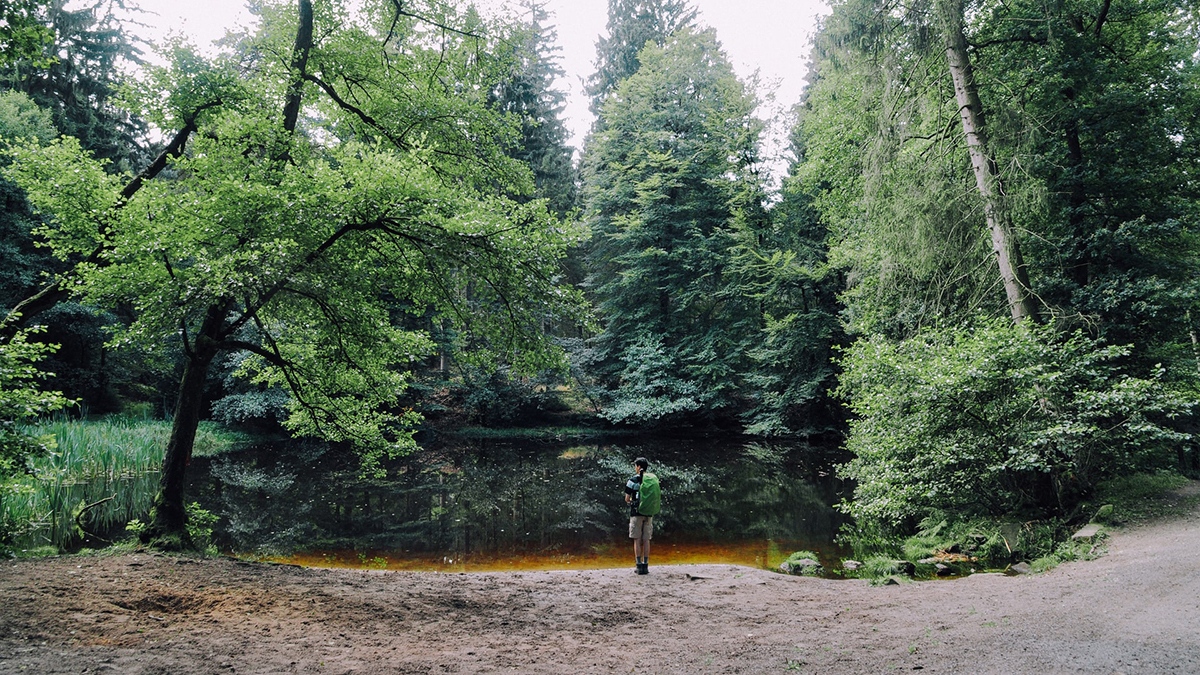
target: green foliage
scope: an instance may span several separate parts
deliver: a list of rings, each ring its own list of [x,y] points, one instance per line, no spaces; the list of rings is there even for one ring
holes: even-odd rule
[[[842,420],[828,393],[837,383],[832,348],[844,342],[836,295],[842,280],[826,262],[826,233],[811,205],[811,198],[797,179],[789,178],[784,183],[783,200],[770,211],[771,230],[759,233],[756,240],[737,247],[734,257],[739,283],[738,292],[756,301],[763,316],[763,330],[755,346],[748,352],[753,366],[745,378],[751,387],[751,407],[743,413],[747,433],[765,436],[820,433],[839,426]]]
[[[612,394],[613,402],[601,412],[602,417],[614,422],[626,422],[645,425],[661,419],[701,409],[701,390],[696,383],[680,377],[675,372],[676,359],[664,348],[660,337],[651,335],[641,335],[627,346],[622,355],[625,365],[619,376],[619,386]]]
[[[742,387],[739,375],[748,369],[748,353],[761,326],[755,306],[735,285],[732,250],[736,244],[752,239],[754,230],[765,225],[761,186],[753,169],[760,123],[752,117],[755,101],[735,75],[712,32],[679,31],[661,47],[650,43],[640,54],[641,68],[622,83],[603,108],[601,128],[592,136],[584,160],[584,200],[593,235],[589,250],[590,280],[604,328],[596,340],[595,373],[612,398],[604,413],[609,420],[638,423],[681,417],[680,413],[712,412],[733,406]]]
[[[1072,540],[1060,541],[1047,553],[1035,558],[1029,563],[1033,572],[1038,573],[1048,571],[1062,563],[1080,560],[1091,560],[1100,556],[1104,550],[1102,545],[1107,533],[1102,531],[1095,540],[1085,542]]]
[[[562,118],[566,95],[554,88],[554,81],[564,75],[558,61],[557,30],[545,24],[549,17],[544,7],[530,0],[522,7],[530,13],[522,42],[514,43],[513,73],[501,83],[494,103],[501,111],[520,118],[521,136],[509,155],[530,167],[534,180],[533,197],[545,199],[550,210],[562,219],[576,207],[577,191],[571,148],[566,145],[568,133]]]
[[[872,585],[879,585],[909,583],[913,580],[905,571],[905,561],[888,556],[874,556],[865,559],[862,566],[854,572],[855,577],[869,579]]]
[[[1185,513],[1200,500],[1197,496],[1182,498],[1173,494],[1189,483],[1188,479],[1174,472],[1161,471],[1150,473],[1137,473],[1112,477],[1098,484],[1092,503],[1111,506],[1111,514],[1107,520],[1095,519],[1099,522],[1110,521],[1117,524],[1136,523],[1166,515],[1179,515]]]
[[[13,141],[19,139],[30,139],[45,143],[53,139],[57,134],[51,115],[47,110],[41,107],[26,94],[18,91],[2,91],[0,95],[0,143],[6,146]]]
[[[470,415],[472,423],[495,427],[516,426],[525,426],[547,422],[551,414],[565,411],[569,409],[560,399],[556,387],[562,380],[548,373],[532,378],[518,377],[508,369],[502,367],[487,371],[476,368],[468,367],[462,369],[462,380],[449,383],[449,391],[455,404],[462,407]]]
[[[1197,142],[1200,101],[1195,85],[1200,69],[1195,48],[1196,16],[1176,0],[1160,0],[1098,15],[1092,3],[965,3],[966,30],[991,146],[1037,298],[1065,331],[1080,327],[1112,344],[1130,344],[1142,377],[1149,377],[1156,362],[1171,366],[1193,358],[1188,334],[1199,294],[1200,247],[1195,239]],[[975,314],[1002,314],[994,263],[965,148],[934,5],[926,4],[889,12],[873,0],[852,0],[836,5],[817,38],[809,81],[795,134],[798,161],[792,172],[830,232],[830,264],[846,273],[843,316],[851,332],[907,338],[924,326],[969,321]]]
[[[0,66],[9,67],[23,60],[27,60],[37,65],[46,65],[53,59],[45,56],[43,50],[46,45],[52,43],[54,35],[52,30],[43,23],[42,17],[49,3],[37,0],[6,0],[0,7]]]
[[[503,153],[516,136],[513,121],[489,106],[489,97],[512,67],[499,54],[508,37],[502,25],[483,25],[476,14],[438,5],[412,14],[463,30],[443,39],[426,31],[430,24],[381,5],[358,15],[333,2],[317,6],[315,43],[296,43],[296,8],[289,3],[264,3],[261,31],[236,45],[239,52],[209,60],[178,44],[170,50],[171,65],[153,70],[128,95],[130,105],[166,129],[177,125],[187,149],[150,180],[116,177],[75,139],[17,148],[7,176],[20,183],[49,222],[37,232],[60,258],[91,257],[71,270],[72,289],[89,303],[129,313],[131,322],[114,330],[110,345],[161,355],[182,346],[188,373],[175,442],[189,448],[208,370],[219,354],[251,353],[234,372],[262,391],[287,390],[286,429],[360,447],[365,471],[379,471],[381,459],[413,448],[411,433],[420,416],[396,405],[415,363],[434,349],[427,330],[409,327],[408,317],[438,316],[457,327],[461,360],[485,364],[507,361],[519,373],[559,364],[562,355],[540,329],[547,322],[572,319],[582,312],[578,294],[556,283],[557,263],[583,233],[549,215],[543,202],[512,200],[530,188],[529,171]],[[293,52],[307,54],[306,79],[269,54]],[[384,33],[392,43],[387,60],[372,58]],[[304,102],[304,122],[291,112]]]
[[[842,507],[858,519],[903,531],[937,509],[964,515],[1071,515],[1100,479],[1170,464],[1177,444],[1190,437],[1172,428],[1171,421],[1191,411],[1192,400],[1166,385],[1161,369],[1146,379],[1129,374],[1121,362],[1130,349],[1103,344],[1080,335],[1057,335],[1052,327],[1013,326],[1005,320],[983,321],[973,327],[924,331],[914,338],[897,344],[878,338],[859,340],[844,353],[844,376],[838,392],[856,415],[846,447],[855,457],[841,469],[844,476],[857,481],[853,500]]]
[[[71,402],[58,393],[44,391],[37,386],[37,381],[45,376],[35,365],[58,347],[29,340],[30,336],[40,332],[40,328],[18,330],[8,342],[0,342],[0,480],[24,471],[26,456],[36,451],[39,447],[34,435],[28,434],[20,425],[43,415],[68,406]]]
[[[22,428],[27,437],[38,439],[41,448],[26,459],[25,473],[0,485],[0,522],[10,535],[10,543],[26,548],[41,542],[47,542],[63,550],[75,547],[85,534],[79,527],[100,536],[133,518],[146,513],[158,484],[158,477],[170,423],[110,417],[95,421],[56,420]],[[232,442],[228,437],[210,432],[202,435],[202,448],[212,452]]]
[[[196,550],[212,555],[218,552],[212,541],[213,527],[220,517],[201,507],[198,502],[191,502],[186,506],[187,518],[187,529],[188,535]]]
[[[661,46],[671,35],[694,24],[698,12],[685,0],[609,0],[607,31],[597,42],[596,72],[588,78],[586,91],[591,98],[591,111],[598,116],[597,125],[603,125],[605,121],[599,114],[607,97],[615,91],[620,83],[638,71],[641,65],[640,52],[649,42]]]
[[[50,113],[59,132],[77,138],[89,151],[119,167],[129,169],[148,160],[145,123],[132,115],[117,101],[128,66],[141,62],[141,52],[135,38],[126,33],[125,26],[115,14],[116,3],[91,3],[83,6],[57,7],[46,18],[45,28],[51,37],[44,45],[39,58],[21,62],[0,71],[0,88],[21,91]]]

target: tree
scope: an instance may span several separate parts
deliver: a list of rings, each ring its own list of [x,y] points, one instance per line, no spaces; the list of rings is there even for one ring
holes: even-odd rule
[[[39,256],[30,233],[36,221],[22,191],[11,181],[0,179],[0,195],[3,199],[0,215],[0,306],[11,307],[38,284],[38,274],[45,265],[44,256]],[[0,146],[5,148],[16,139],[33,139],[43,143],[51,141],[57,134],[49,113],[41,108],[26,95],[19,92],[0,92]]]
[[[604,100],[614,92],[622,81],[637,72],[641,64],[640,54],[649,42],[660,46],[679,30],[694,26],[697,12],[686,0],[609,0],[607,34],[597,41],[596,72],[589,78],[586,89],[591,99],[591,109],[599,124]]]
[[[67,9],[57,2],[45,21],[52,38],[43,46],[43,59],[18,62],[0,76],[0,88],[24,92],[40,106],[50,112],[60,133],[78,138],[84,147],[102,159],[110,161],[115,169],[136,166],[149,161],[144,123],[117,103],[124,67],[139,64],[141,53],[134,38],[128,34],[116,15],[113,0],[91,0],[90,4],[74,9]]]
[[[530,15],[524,22],[524,40],[514,43],[513,72],[500,86],[496,94],[496,105],[502,112],[517,116],[521,121],[521,136],[508,155],[528,165],[533,173],[535,186],[532,196],[547,200],[550,209],[560,217],[565,217],[576,205],[577,198],[576,177],[572,159],[573,149],[567,145],[568,133],[562,118],[566,97],[562,92],[554,88],[555,80],[564,74],[558,61],[557,31],[553,27],[544,25],[549,17],[543,5],[530,2],[523,7]]]
[[[849,334],[881,333],[899,339],[913,334],[925,324],[1004,309],[995,292],[997,277],[963,141],[960,120],[944,57],[935,33],[907,29],[908,13],[883,11],[874,0],[840,3],[816,38],[807,89],[797,111],[795,136],[802,151],[791,170],[793,188],[803,193],[828,234],[829,262],[846,280],[839,297],[846,309],[841,313]]]
[[[1142,368],[1191,358],[1189,314],[1196,313],[1198,248],[1194,233],[1198,187],[1190,177],[1196,170],[1200,104],[1196,91],[1195,14],[1189,4],[1169,0],[1129,5],[1085,1],[1041,5],[1023,2],[988,9],[972,26],[973,51],[995,113],[990,120],[995,133],[1009,141],[997,145],[1002,163],[1022,167],[1009,182],[1013,196],[1028,206],[1013,211],[1017,227],[1032,234],[1025,238],[1032,279],[1039,296],[1055,315],[1115,344],[1131,343]],[[1005,85],[1012,81],[1028,83],[1018,89]]]
[[[852,513],[906,529],[941,507],[953,517],[971,514],[1069,517],[1097,480],[1171,466],[1194,425],[1195,355],[1186,327],[1196,302],[1195,190],[1197,109],[1194,10],[1171,0],[1126,6],[1085,0],[1046,4],[921,2],[901,6],[853,0],[838,5],[822,32],[800,121],[806,152],[794,171],[831,234],[830,262],[848,275],[844,317],[859,340],[845,352],[841,390],[854,415],[847,446],[855,456],[843,472],[858,481]],[[1017,258],[997,276],[995,262],[1010,234],[1019,237],[1029,280],[1021,280]],[[1044,326],[1015,326],[995,318],[1030,316],[1036,311],[1051,320]]]
[[[616,397],[605,415],[615,421],[650,422],[672,414],[701,412],[707,415],[734,404],[761,318],[752,301],[733,287],[731,249],[752,239],[765,224],[762,189],[755,171],[760,123],[751,116],[756,102],[736,78],[712,31],[679,31],[662,47],[650,44],[640,53],[641,68],[619,86],[602,110],[602,121],[585,154],[583,170],[586,214],[593,233],[589,258],[592,287],[604,327],[596,339],[600,374]]]
[[[38,16],[52,39],[38,47],[39,58],[20,59],[0,72],[0,87],[8,98],[20,95],[45,112],[54,132],[78,137],[85,149],[108,161],[111,171],[146,163],[148,155],[145,124],[116,103],[127,66],[136,64],[140,53],[135,42],[116,18],[117,3],[106,0],[66,9],[62,3],[54,3]],[[40,363],[50,375],[43,384],[61,390],[91,411],[111,410],[120,404],[115,392],[133,383],[114,373],[138,366],[138,355],[114,355],[103,347],[105,326],[119,320],[116,316],[73,302],[60,302],[49,312],[28,308],[20,312],[24,319],[35,319],[47,328],[37,339],[61,345],[60,349]],[[5,212],[0,218],[5,235],[0,258],[11,275],[0,274],[0,306],[11,307],[37,290],[46,276],[62,273],[71,262],[56,260],[46,249],[37,247],[31,230],[35,223],[22,192],[4,180]]]
[[[844,419],[830,392],[836,385],[837,372],[833,349],[845,341],[836,295],[845,281],[828,263],[828,233],[819,211],[814,207],[814,190],[796,173],[806,153],[805,139],[799,126],[793,130],[791,148],[796,159],[783,183],[781,198],[770,210],[770,228],[757,231],[757,239],[733,251],[741,293],[756,301],[764,319],[761,340],[748,352],[753,364],[746,378],[751,387],[751,406],[743,415],[747,432],[762,435],[819,434],[841,429]]]
[[[991,236],[993,249],[1012,318],[1015,322],[1037,317],[1038,311],[1032,296],[1027,272],[1005,200],[1004,190],[988,139],[983,107],[978,90],[964,32],[965,3],[961,0],[939,0],[936,10],[946,46],[946,57],[973,171],[985,218]]]
[[[934,513],[999,518],[1017,514],[1025,518],[1070,518],[1102,479],[1171,467],[1178,447],[1191,439],[1175,427],[1178,419],[1191,413],[1196,401],[1166,383],[1163,368],[1141,378],[1122,364],[1130,348],[1105,345],[1080,333],[1065,333],[1053,326],[1014,327],[1009,319],[991,319],[970,327],[924,331],[913,339],[895,343],[876,336],[858,341],[844,355],[845,372],[839,390],[856,413],[847,446],[855,456],[841,471],[856,482],[854,502],[843,506],[870,532],[876,526],[903,533]]]
[[[44,64],[43,47],[53,39],[53,34],[44,23],[40,15],[47,3],[36,0],[6,0],[0,7],[0,66],[9,66],[16,62],[23,60]]]
[[[59,284],[98,306],[128,306],[135,318],[112,342],[154,351],[178,344],[185,362],[153,520],[144,537],[165,546],[186,544],[183,480],[203,407],[205,381],[218,355],[248,352],[239,371],[256,382],[284,387],[291,393],[289,429],[360,447],[367,471],[382,457],[411,448],[415,414],[395,406],[413,363],[432,349],[427,333],[398,326],[392,308],[441,312],[461,330],[474,358],[485,361],[506,357],[518,369],[551,364],[559,355],[538,329],[545,316],[571,315],[581,307],[577,295],[553,282],[557,261],[578,232],[550,217],[543,202],[519,203],[503,195],[529,185],[528,172],[503,153],[516,131],[486,103],[508,66],[498,57],[505,35],[473,14],[436,5],[384,4],[358,15],[340,4],[261,3],[261,30],[239,46],[239,55],[208,62],[180,44],[171,49],[172,66],[152,70],[136,94],[147,120],[177,131],[160,157],[138,176],[113,176],[74,139],[18,150],[9,175],[25,188],[39,210],[54,217],[39,233],[60,256],[82,259]]]

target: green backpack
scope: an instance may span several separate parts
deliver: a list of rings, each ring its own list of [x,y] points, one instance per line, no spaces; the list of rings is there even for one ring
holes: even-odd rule
[[[658,514],[661,509],[661,491],[659,481],[655,474],[647,472],[642,475],[642,479],[639,491],[639,496],[638,513],[644,516],[653,516]]]

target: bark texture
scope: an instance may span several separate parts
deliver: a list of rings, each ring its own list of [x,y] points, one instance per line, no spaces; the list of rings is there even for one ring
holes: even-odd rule
[[[962,0],[938,0],[937,9],[945,43],[948,68],[953,82],[961,119],[978,191],[982,199],[985,216],[1012,318],[1018,323],[1026,319],[1037,319],[1038,309],[1030,290],[1029,280],[1009,213],[1006,207],[1003,186],[996,163],[990,151],[983,109],[974,77],[963,26],[964,6]]]

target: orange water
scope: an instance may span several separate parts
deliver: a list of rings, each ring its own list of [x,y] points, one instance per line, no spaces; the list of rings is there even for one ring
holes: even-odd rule
[[[630,567],[633,563],[632,542],[624,540],[624,545],[604,545],[534,552],[473,553],[462,556],[381,551],[318,551],[269,559],[273,561],[312,567],[444,572],[478,572],[595,569]],[[799,543],[751,541],[745,542],[671,542],[654,540],[651,545],[651,564],[658,565],[719,563],[774,569],[794,551],[802,547]]]

